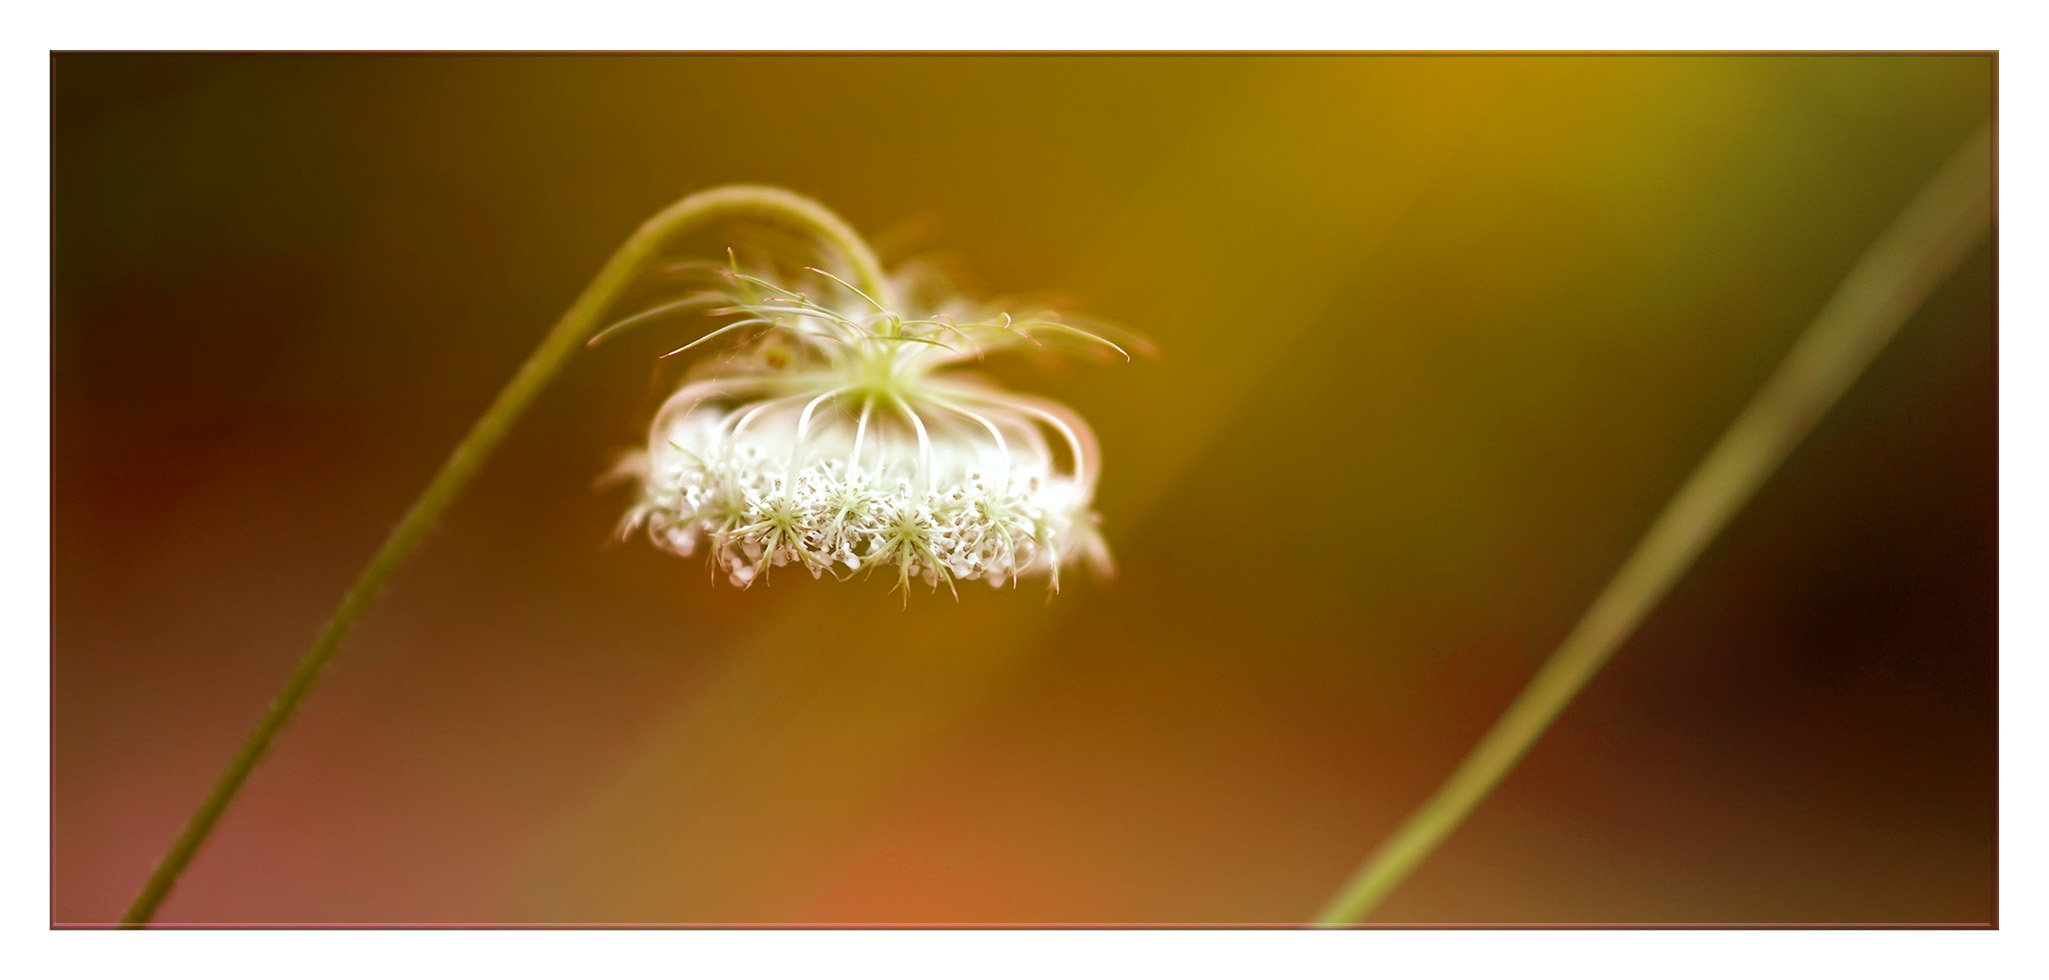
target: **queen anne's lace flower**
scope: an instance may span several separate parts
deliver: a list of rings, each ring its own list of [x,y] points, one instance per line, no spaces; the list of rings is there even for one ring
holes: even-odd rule
[[[720,269],[718,286],[663,309],[694,305],[734,319],[694,343],[752,328],[761,336],[731,356],[704,366],[657,412],[647,450],[627,461],[642,490],[621,531],[643,529],[658,546],[687,557],[703,550],[733,584],[747,587],[782,565],[843,577],[889,567],[901,585],[977,579],[1000,585],[1045,572],[1055,589],[1060,569],[1079,557],[1107,574],[1110,563],[1091,507],[1100,461],[1087,423],[1064,405],[1007,391],[953,369],[993,348],[1081,342],[1124,353],[1108,339],[1046,315],[1018,320],[947,302],[914,319],[905,316],[819,269],[819,300],[756,276]]]

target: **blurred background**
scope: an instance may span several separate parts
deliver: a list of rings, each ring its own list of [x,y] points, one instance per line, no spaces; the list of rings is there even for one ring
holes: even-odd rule
[[[1047,289],[1158,341],[1164,356],[1127,365],[1006,363],[1003,378],[1076,405],[1105,445],[1100,512],[1121,572],[1114,582],[909,596],[789,574],[744,592],[644,543],[610,540],[628,497],[592,482],[638,439],[674,377],[654,364],[693,324],[657,326],[581,355],[535,406],[352,641],[161,911],[162,923],[1291,923],[1304,921],[1455,764],[1577,618],[1664,502],[1878,233],[1994,106],[1990,57],[877,57],[63,56],[53,57],[52,921],[115,920],[380,540],[473,419],[620,240],[681,193],[729,181],[781,183],[835,207],[894,256],[939,247],[983,295]],[[1994,915],[1996,433],[1994,264],[1982,248],[1933,298],[1512,776],[1377,913],[1391,923],[1984,923]],[[685,249],[718,255],[723,230]]]

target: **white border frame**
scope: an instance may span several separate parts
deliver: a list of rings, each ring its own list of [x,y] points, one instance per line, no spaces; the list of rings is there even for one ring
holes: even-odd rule
[[[2049,429],[2049,337],[2039,270],[2049,269],[2043,246],[2043,42],[2015,4],[1732,0],[1695,6],[1610,2],[1400,4],[1335,12],[1316,0],[1260,0],[1242,5],[1051,0],[973,5],[922,0],[776,0],[771,24],[760,5],[737,0],[708,3],[371,0],[323,5],[191,0],[152,3],[98,1],[15,8],[0,89],[9,146],[0,273],[21,317],[0,373],[0,413],[12,455],[0,541],[0,618],[8,627],[0,784],[15,788],[0,815],[0,915],[15,976],[89,975],[358,977],[363,973],[607,976],[625,965],[663,974],[1038,977],[1053,972],[1111,976],[1288,976],[1314,966],[1389,975],[1677,976],[1857,974],[1884,977],[2015,975],[2018,964],[2049,962],[2044,940],[2045,712],[2033,702],[2045,693],[2045,560],[2049,547],[2049,472],[2041,433]],[[138,935],[49,931],[49,51],[144,49],[641,49],[664,39],[686,50],[1153,50],[2000,50],[2000,169],[2000,344],[2000,922],[1998,931],[1367,931],[1344,933],[1225,931],[191,932]]]

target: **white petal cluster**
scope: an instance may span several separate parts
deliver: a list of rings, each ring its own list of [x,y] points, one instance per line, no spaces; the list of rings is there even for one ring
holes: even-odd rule
[[[844,422],[815,425],[802,444],[796,443],[796,409],[761,412],[739,428],[749,409],[698,404],[665,413],[645,460],[644,500],[628,518],[661,546],[684,557],[708,550],[717,568],[736,586],[750,586],[771,568],[797,564],[816,576],[890,567],[902,582],[919,579],[929,585],[977,578],[1001,585],[1038,572],[1056,576],[1060,565],[1078,556],[1104,558],[1086,495],[1073,478],[1056,474],[1042,443],[973,439],[958,426],[933,425],[927,454],[900,436],[868,432],[858,454]]]
[[[995,345],[1033,339],[1010,319],[984,324],[939,317],[913,321],[885,312],[840,312],[754,277],[738,276],[726,309],[765,325],[770,336],[737,357],[707,365],[658,412],[645,450],[627,463],[642,492],[623,525],[625,533],[643,529],[658,546],[683,556],[708,553],[716,571],[741,588],[765,579],[773,568],[798,565],[813,576],[884,572],[906,587],[914,578],[932,587],[977,578],[998,586],[1043,573],[1056,590],[1061,567],[1082,558],[1106,574],[1110,564],[1091,509],[1098,459],[1093,437],[1083,419],[1064,406],[967,379],[951,370],[982,330]],[[772,368],[761,350],[779,342]]]

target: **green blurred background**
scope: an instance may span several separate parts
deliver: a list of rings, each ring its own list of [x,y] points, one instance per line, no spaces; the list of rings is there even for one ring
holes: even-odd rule
[[[1455,763],[1577,617],[1669,495],[1871,241],[1994,106],[1990,56],[1338,57],[818,57],[178,56],[61,54],[53,57],[52,917],[60,925],[115,919],[371,551],[499,385],[628,231],[681,193],[728,181],[774,182],[823,199],[896,255],[939,247],[983,294],[1050,289],[1157,340],[1165,356],[1128,365],[1010,363],[1003,377],[1075,404],[1105,444],[1101,513],[1121,571],[1115,582],[909,598],[792,575],[742,593],[643,543],[608,543],[626,497],[591,484],[635,440],[674,377],[654,362],[689,325],[659,327],[581,356],[527,417],[354,640],[161,912],[169,923],[1285,923],[1303,921]],[[1379,912],[1388,923],[1985,922],[1994,914],[1996,434],[1994,262],[1982,248],[1924,309],[1519,769]]]

